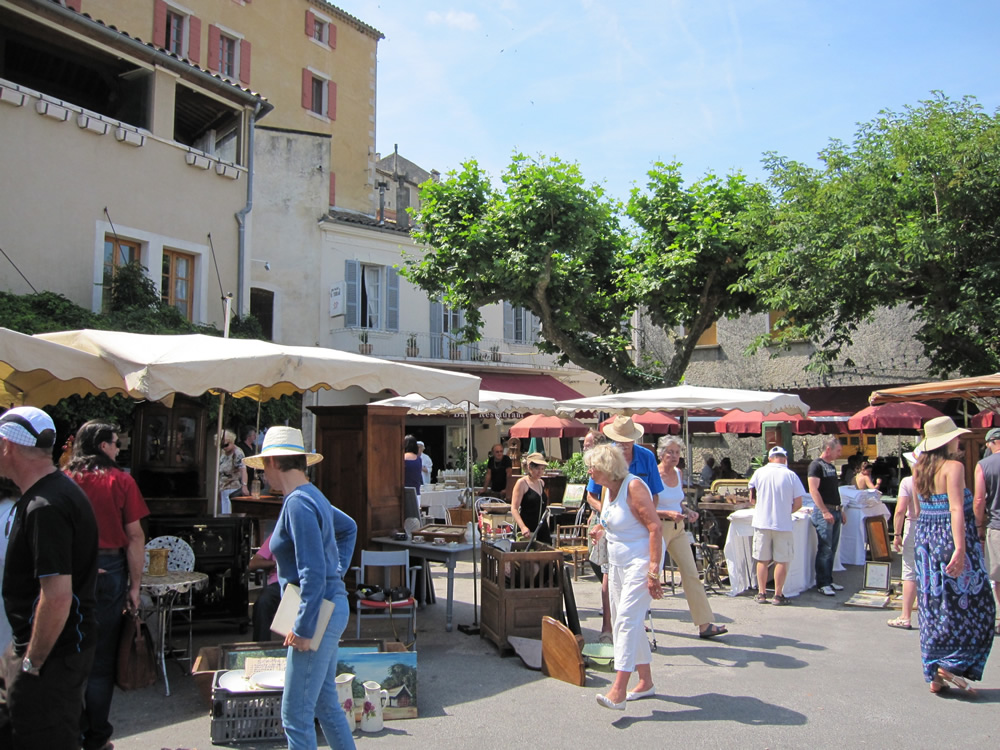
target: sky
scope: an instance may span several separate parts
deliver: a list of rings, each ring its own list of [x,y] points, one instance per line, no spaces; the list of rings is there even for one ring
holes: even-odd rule
[[[686,182],[738,170],[757,180],[767,179],[760,158],[768,151],[811,164],[832,137],[850,142],[859,122],[868,122],[884,109],[898,111],[942,91],[954,100],[972,94],[991,113],[1000,106],[1000,3],[995,0],[864,0],[733,0],[727,3],[715,0],[510,0],[443,2],[436,0],[333,0],[334,4],[385,34],[378,46],[376,139],[383,157],[398,143],[400,154],[423,167],[446,173],[472,158],[497,179],[515,151],[578,163],[587,182],[601,184],[611,196],[624,200],[655,162],[680,161]]]

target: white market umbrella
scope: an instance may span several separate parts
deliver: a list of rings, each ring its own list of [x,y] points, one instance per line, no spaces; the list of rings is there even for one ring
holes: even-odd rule
[[[554,399],[545,397],[486,390],[480,390],[478,397],[471,402],[465,401],[454,403],[446,398],[437,398],[429,399],[415,393],[374,402],[375,405],[405,407],[413,414],[425,415],[440,414],[463,414],[469,411],[475,415],[486,415],[516,412],[553,415],[557,413]]]

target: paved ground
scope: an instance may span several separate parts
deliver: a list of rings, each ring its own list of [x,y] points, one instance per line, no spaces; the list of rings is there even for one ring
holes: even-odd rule
[[[444,599],[418,614],[419,719],[390,722],[381,734],[356,733],[358,747],[486,748],[563,747],[608,749],[627,743],[633,747],[762,748],[834,747],[911,748],[995,747],[1000,696],[1000,654],[992,657],[976,699],[931,696],[922,679],[917,631],[896,631],[885,626],[890,611],[851,608],[810,590],[783,608],[755,604],[750,597],[709,596],[719,622],[727,625],[732,633],[710,642],[698,639],[680,590],[655,606],[658,648],[653,657],[653,674],[659,694],[656,698],[630,703],[624,715],[598,707],[593,696],[608,686],[610,673],[588,670],[586,687],[571,686],[526,669],[517,657],[500,658],[490,642],[455,631],[444,632]],[[144,691],[116,694],[112,720],[116,726],[115,745],[119,750],[210,747],[209,707],[198,696],[191,679],[171,665],[172,696],[164,697],[161,683]],[[586,640],[595,641],[599,630],[599,587],[590,575],[575,585]],[[456,589],[456,623],[472,623],[472,564],[460,564]],[[201,644],[239,641],[235,631],[198,633]],[[837,577],[851,592],[859,587],[862,568],[852,568]],[[436,577],[439,596],[444,590],[444,573]],[[283,747],[282,742],[238,747]]]

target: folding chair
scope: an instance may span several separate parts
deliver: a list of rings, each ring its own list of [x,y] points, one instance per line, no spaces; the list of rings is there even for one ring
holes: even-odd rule
[[[368,568],[382,568],[382,578],[381,585],[384,597],[380,599],[366,599],[359,596],[357,600],[357,619],[356,638],[361,639],[361,619],[389,618],[391,621],[396,613],[404,614],[408,622],[407,644],[415,640],[417,602],[413,594],[416,584],[416,574],[421,566],[410,566],[409,550],[387,551],[377,551],[361,550],[360,566],[353,568],[357,573],[357,582],[362,583],[372,583],[367,579]],[[399,601],[390,601],[394,568],[399,571],[399,580],[409,587],[410,597]]]

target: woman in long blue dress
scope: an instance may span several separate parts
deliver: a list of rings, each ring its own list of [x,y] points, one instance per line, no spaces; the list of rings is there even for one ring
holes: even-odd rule
[[[971,691],[966,680],[980,680],[992,645],[995,605],[974,520],[972,494],[965,485],[964,466],[952,458],[956,452],[958,437],[969,430],[957,428],[949,416],[928,420],[924,427],[925,439],[917,448],[921,453],[914,470],[914,484],[920,506],[915,539],[915,558],[919,593],[920,639],[924,676],[932,693],[939,693],[947,685]]]

